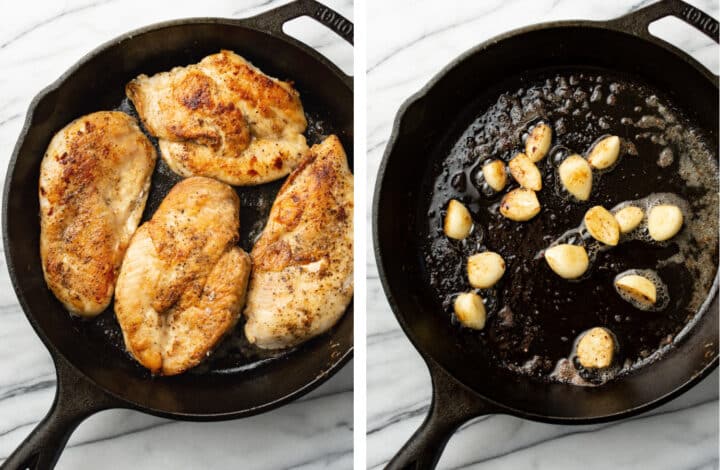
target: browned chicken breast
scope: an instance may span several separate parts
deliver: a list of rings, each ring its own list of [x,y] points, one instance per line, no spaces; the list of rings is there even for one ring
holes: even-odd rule
[[[333,326],[343,314],[353,295],[353,176],[349,170],[345,153],[337,137],[331,136],[322,143],[311,148],[308,156],[290,176],[279,192],[271,210],[266,227],[252,250],[253,268],[245,313],[248,319],[245,329],[247,339],[261,348],[274,349],[294,346],[324,332]]]
[[[239,198],[229,186],[209,178],[195,177],[181,181],[168,194],[151,219],[140,227],[132,239],[123,262],[116,288],[115,313],[123,331],[126,348],[141,364],[155,374],[172,375],[181,373],[201,362],[218,342],[235,324],[243,306],[251,266],[250,257],[236,245],[239,229]]]
[[[152,135],[158,137],[161,154],[172,170],[183,176],[195,175],[212,177],[233,185],[254,185],[278,179],[286,175],[297,166],[308,149],[303,134],[307,124],[298,92],[289,84],[268,76],[238,55],[230,51],[222,51],[204,58],[199,63],[150,76],[141,75],[127,84],[126,93],[134,104],[145,126]]]
[[[93,316],[102,312],[111,301],[118,271],[128,243],[137,227],[146,203],[150,181],[156,159],[156,152],[133,118],[121,112],[97,112],[77,119],[58,132],[52,139],[41,164],[39,183],[40,217],[40,252],[45,279],[50,289],[71,313],[83,316]]]

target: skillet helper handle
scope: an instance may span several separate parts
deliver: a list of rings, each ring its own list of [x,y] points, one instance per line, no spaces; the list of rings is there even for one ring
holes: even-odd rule
[[[428,415],[419,428],[387,465],[386,470],[430,470],[435,468],[447,443],[452,435],[462,424],[475,417],[492,413],[497,411],[494,406],[486,402],[478,395],[452,377],[433,361],[429,358],[427,361],[433,385],[433,394]]]
[[[298,0],[250,18],[247,20],[256,26],[269,31],[277,35],[287,36],[283,31],[283,25],[290,20],[303,16],[307,16],[324,25],[333,31],[352,45],[354,34],[354,27],[353,23],[339,13],[324,5],[314,0]]]
[[[84,419],[99,411],[119,406],[117,400],[100,390],[77,372],[63,359],[59,357],[55,359],[57,378],[57,387],[54,402],[49,412],[22,443],[5,461],[0,468],[2,470],[49,470],[54,468],[57,461],[62,453],[71,434]]]
[[[649,25],[655,21],[667,16],[674,16],[699,30],[715,42],[720,44],[720,27],[718,21],[709,15],[681,0],[662,0],[658,2],[621,17],[613,21],[619,28],[634,34],[645,37],[652,37],[648,30]]]

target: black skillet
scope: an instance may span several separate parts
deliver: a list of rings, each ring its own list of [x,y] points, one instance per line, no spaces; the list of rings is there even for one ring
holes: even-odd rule
[[[284,23],[304,15],[315,19],[352,44],[354,26],[341,15],[313,0],[300,0],[247,19],[202,18],[171,21],[146,27],[119,37],[87,55],[33,100],[10,162],[4,189],[3,238],[10,276],[22,308],[54,360],[57,373],[57,392],[50,412],[3,465],[2,469],[53,468],[76,425],[92,414],[107,408],[129,408],[168,418],[207,421],[245,417],[274,409],[312,390],[340,369],[353,355],[353,304],[332,331],[280,356],[265,355],[242,343],[241,332],[232,336],[198,369],[176,377],[152,378],[125,354],[111,307],[97,319],[84,323],[71,318],[44,284],[39,255],[39,211],[37,189],[40,162],[52,135],[73,119],[94,111],[128,107],[124,101],[124,84],[141,73],[151,74],[195,62],[223,48],[236,51],[270,75],[293,81],[300,92],[309,121],[308,139],[312,144],[326,134],[337,133],[350,156],[353,148],[353,80],[317,52],[282,32]],[[257,231],[261,228],[281,182],[237,190],[241,198],[241,243],[248,252]],[[148,218],[177,179],[159,159],[144,219]]]
[[[418,208],[427,199],[429,186],[422,184],[429,166],[448,155],[439,142],[447,140],[450,127],[448,117],[466,115],[468,103],[475,103],[478,95],[511,77],[552,68],[593,67],[639,77],[671,97],[709,137],[711,148],[718,148],[718,78],[682,51],[650,35],[647,28],[653,21],[673,14],[718,42],[718,22],[702,12],[678,0],[665,0],[608,22],[568,21],[530,26],[492,39],[459,57],[400,108],[379,172],[373,204],[373,234],[379,275],[391,306],[403,330],[427,363],[433,384],[433,395],[427,419],[388,465],[388,469],[434,468],[450,436],[465,421],[484,414],[502,413],[549,423],[584,424],[621,419],[651,409],[681,394],[706,376],[718,364],[718,319],[717,278],[693,328],[661,361],[595,388],[579,387],[556,383],[546,383],[500,369],[465,349],[447,315],[441,312],[424,275],[421,248],[424,219]]]

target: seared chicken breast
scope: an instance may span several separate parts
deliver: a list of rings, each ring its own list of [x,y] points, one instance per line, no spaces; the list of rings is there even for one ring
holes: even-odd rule
[[[110,304],[119,268],[128,243],[137,227],[146,203],[150,181],[156,159],[156,152],[133,118],[122,112],[96,112],[75,120],[57,133],[52,139],[41,163],[39,183],[40,223],[40,251],[44,276],[48,286],[71,313],[88,317],[101,313]]]
[[[294,346],[324,332],[333,326],[343,314],[353,295],[353,176],[349,170],[345,153],[338,138],[332,135],[322,143],[312,147],[307,157],[291,175],[280,190],[270,212],[267,224],[252,251],[253,268],[245,311],[247,318],[245,332],[249,341],[262,348],[275,349]]]
[[[233,185],[255,185],[284,177],[299,164],[307,150],[304,133],[307,123],[298,93],[290,84],[268,76],[236,53],[224,50],[219,53],[208,56],[198,63],[151,76],[141,75],[126,85],[126,94],[134,104],[145,126],[152,135],[158,137],[161,154],[172,170],[183,176],[208,176]]]
[[[123,332],[126,348],[138,362],[155,374],[172,375],[181,373],[201,362],[229,329],[234,326],[243,306],[251,266],[250,257],[236,245],[239,228],[239,198],[229,186],[209,178],[195,177],[181,181],[170,191],[151,219],[142,225],[132,238],[122,265],[116,288],[115,313]]]

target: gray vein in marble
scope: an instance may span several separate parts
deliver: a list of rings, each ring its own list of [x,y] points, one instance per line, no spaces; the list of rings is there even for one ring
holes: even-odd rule
[[[0,126],[2,126],[8,123],[18,119],[22,117],[23,115],[18,113],[8,117],[0,121]]]
[[[386,140],[381,140],[380,142],[374,143],[368,148],[368,152],[373,152],[382,148],[386,145],[388,141]]]
[[[335,462],[348,455],[352,456],[352,450],[345,451],[340,451],[331,453],[326,455],[319,459],[313,459],[298,463],[288,468],[288,470],[295,469],[295,470],[304,468],[308,468],[309,465],[318,463],[329,464]]]
[[[448,24],[414,38],[409,42],[402,45],[390,51],[368,68],[367,73],[369,75],[394,56],[403,51],[423,41],[445,32],[452,31],[461,26],[469,24],[477,21],[499,9],[502,8],[502,3],[490,9],[478,12],[478,16],[472,17],[468,19],[454,23]]]
[[[717,470],[718,468],[718,458],[713,458],[705,462],[702,463],[698,466],[689,468],[688,470]]]
[[[674,411],[667,411],[653,414],[643,415],[633,417],[620,421],[616,421],[598,425],[594,425],[590,428],[577,430],[566,426],[568,430],[546,439],[539,439],[528,444],[513,448],[508,451],[491,455],[481,459],[465,462],[461,467],[451,467],[450,470],[455,470],[469,466],[499,459],[513,453],[526,450],[555,441],[559,441],[566,437],[571,436],[594,433],[601,430],[604,430],[623,425],[629,422],[655,418],[676,412]],[[683,411],[703,407],[718,400],[712,399],[690,406],[683,408]],[[478,422],[474,421],[471,423],[467,423],[457,431],[457,435]]]
[[[424,401],[422,404],[416,404],[416,406],[408,410],[398,413],[394,413],[385,421],[379,424],[367,427],[367,434],[370,435],[378,433],[391,426],[407,419],[426,415],[429,409],[429,403]]]
[[[175,422],[168,420],[151,425],[125,432],[109,435],[105,437],[96,438],[67,445],[66,449],[78,448],[94,444],[106,442],[112,440],[118,439],[140,433],[166,426],[174,424]]]
[[[85,10],[93,8],[112,2],[117,0],[103,0],[86,5],[84,5],[62,11],[58,14],[50,17],[44,20],[34,24],[2,43],[0,43],[0,49],[3,49],[14,42],[30,34],[39,28],[50,24],[60,18],[73,14],[81,12]]]
[[[40,390],[43,390],[55,386],[56,381],[54,380],[43,380],[38,382],[34,382],[28,385],[16,385],[11,388],[7,389],[0,394],[0,401]]]
[[[288,1],[266,0],[250,7],[237,10],[231,13],[231,16],[236,17],[244,17],[248,16],[248,13],[256,11],[259,9],[265,10],[266,8],[269,9],[274,8],[283,4],[288,3]]]

